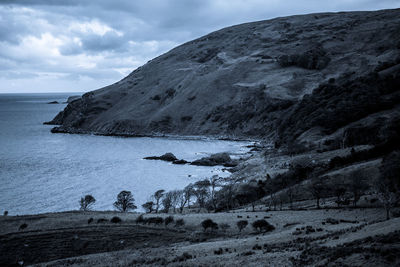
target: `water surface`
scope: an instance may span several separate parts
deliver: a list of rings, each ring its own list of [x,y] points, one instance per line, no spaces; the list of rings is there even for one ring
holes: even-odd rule
[[[64,102],[70,94],[0,94],[0,212],[8,210],[10,215],[63,211],[78,209],[80,196],[91,193],[97,200],[94,210],[111,210],[117,194],[122,190],[132,191],[138,207],[147,201],[152,193],[159,189],[169,190],[182,188],[187,184],[215,174],[228,175],[221,172],[221,167],[202,167],[186,165],[174,165],[168,162],[143,160],[145,156],[163,154],[170,151],[179,158],[194,160],[207,154],[225,151],[236,153],[246,151],[245,142],[238,142],[214,140],[183,140],[164,138],[130,138],[84,135],[56,134],[49,133],[52,126],[43,125],[42,122],[51,120],[58,112],[64,108],[66,104],[46,104],[51,101]]]

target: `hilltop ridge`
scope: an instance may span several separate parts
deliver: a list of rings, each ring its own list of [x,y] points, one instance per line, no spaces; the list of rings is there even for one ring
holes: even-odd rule
[[[320,145],[328,140],[342,139],[349,133],[348,128],[376,128],[376,121],[383,120],[389,124],[399,114],[400,32],[400,9],[367,12],[348,12],[299,15],[243,24],[225,28],[179,46],[139,67],[119,82],[85,94],[80,98],[73,101],[48,124],[59,125],[52,132],[91,133],[106,135],[198,135],[229,138],[273,138],[279,143],[287,143],[295,140],[310,145]]]

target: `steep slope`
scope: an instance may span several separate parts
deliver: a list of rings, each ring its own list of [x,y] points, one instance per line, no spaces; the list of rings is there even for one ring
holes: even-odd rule
[[[316,140],[322,140],[324,135],[332,134],[349,124],[365,118],[377,112],[392,113],[399,107],[398,89],[400,54],[400,9],[370,12],[326,13],[286,17],[228,27],[182,45],[148,62],[117,83],[85,94],[79,99],[73,101],[49,123],[59,125],[51,131],[56,132],[83,133],[88,132],[109,135],[141,135],[164,134],[221,136],[226,137],[274,137],[281,142],[288,142],[285,132],[302,141],[315,130]],[[355,109],[364,111],[331,127],[327,121],[343,114],[338,111],[337,103],[347,107],[345,114],[353,112],[352,105],[357,102]],[[371,103],[377,97],[392,103],[369,110]],[[324,114],[330,115],[305,123],[317,109]],[[384,87],[365,95],[382,82]],[[353,88],[358,93],[352,94]]]

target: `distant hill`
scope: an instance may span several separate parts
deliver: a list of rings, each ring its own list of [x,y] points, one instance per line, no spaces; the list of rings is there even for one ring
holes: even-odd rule
[[[80,98],[73,101],[49,123],[58,125],[52,132],[93,133],[108,135],[156,135],[161,134],[184,135],[200,135],[231,138],[274,138],[277,144],[288,144],[294,141],[310,146],[337,146],[346,144],[376,143],[398,130],[400,110],[400,9],[369,12],[348,12],[299,15],[243,24],[222,29],[177,47],[142,66],[117,83],[85,94]]]

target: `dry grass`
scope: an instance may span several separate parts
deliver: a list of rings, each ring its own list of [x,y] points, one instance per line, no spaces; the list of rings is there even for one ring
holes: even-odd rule
[[[174,214],[174,219],[184,218],[185,226],[178,229],[173,227],[136,225],[134,221],[139,214],[130,213],[124,214],[113,212],[70,212],[47,214],[32,216],[0,217],[1,240],[3,244],[0,248],[3,260],[31,254],[40,256],[41,261],[53,261],[49,266],[72,264],[79,266],[97,265],[104,266],[128,266],[133,264],[144,265],[156,265],[167,264],[175,266],[203,264],[240,265],[256,266],[260,261],[283,266],[291,264],[290,257],[297,258],[306,246],[335,246],[378,234],[386,234],[400,229],[400,219],[380,222],[376,220],[384,217],[384,211],[380,209],[346,209],[336,210],[323,210],[252,212],[241,211],[221,213]],[[253,221],[264,218],[277,228],[270,233],[258,234],[249,226]],[[200,223],[208,217],[218,224],[224,223],[230,225],[230,229],[203,232]],[[123,220],[120,224],[105,223],[97,224],[99,218],[110,219],[116,215]],[[338,220],[357,220],[358,223],[346,223],[332,224],[324,223],[328,217]],[[248,220],[249,225],[240,234],[235,223],[241,219]],[[24,221],[30,226],[22,232],[17,229]],[[160,216],[165,217],[171,214],[146,214],[145,217]],[[89,218],[94,218],[94,222],[88,226],[87,222]],[[305,231],[309,228],[318,229],[318,231]],[[293,232],[301,232],[294,236]],[[37,258],[30,263],[37,262]],[[73,257],[68,259],[60,258]],[[28,243],[28,247],[23,246]]]

